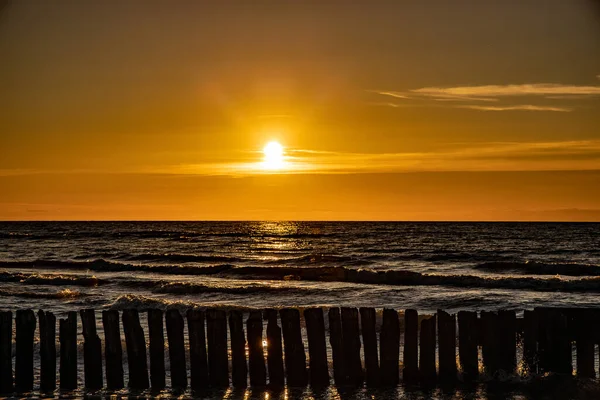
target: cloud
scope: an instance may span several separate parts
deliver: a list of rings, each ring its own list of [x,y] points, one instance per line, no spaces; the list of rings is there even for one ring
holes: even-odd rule
[[[469,105],[464,106],[456,106],[459,108],[463,108],[476,110],[487,111],[546,111],[565,112],[569,112],[573,110],[572,108],[562,107],[545,106],[527,105],[503,106],[485,106]]]

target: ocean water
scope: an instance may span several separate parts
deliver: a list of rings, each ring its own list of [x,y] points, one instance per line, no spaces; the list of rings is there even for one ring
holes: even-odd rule
[[[463,310],[530,309],[536,306],[594,306],[600,303],[600,223],[515,223],[305,222],[2,222],[0,226],[0,310],[32,306],[59,313],[84,307],[104,308],[109,307],[165,307],[173,304],[207,306],[255,308],[290,306],[357,306],[415,308],[425,313],[440,308],[451,311]]]
[[[55,312],[60,319],[66,312],[90,307],[99,310],[107,308],[192,307],[252,308],[326,306],[390,307],[400,310],[414,307],[422,313],[431,313],[440,308],[453,312],[463,310],[532,309],[535,305],[593,307],[600,303],[600,223],[403,223],[325,222],[2,222],[0,226],[0,311],[24,308],[42,309]],[[283,392],[239,391],[209,392],[200,397],[211,399],[397,399],[491,399],[598,398],[600,387],[596,382],[579,381],[553,382],[514,376],[501,384],[426,390],[403,387],[379,391],[366,389],[344,392],[333,387],[322,393],[286,388]],[[82,342],[79,346],[79,387],[83,386]],[[39,371],[39,342],[36,337],[34,364]],[[99,334],[103,337],[100,316],[97,312]],[[189,392],[176,394],[182,398],[193,397]],[[77,397],[85,395],[80,389],[70,395]],[[142,327],[146,326],[145,313],[141,313]],[[168,370],[169,360],[167,351],[167,384],[170,379]],[[163,397],[175,395],[167,391]]]

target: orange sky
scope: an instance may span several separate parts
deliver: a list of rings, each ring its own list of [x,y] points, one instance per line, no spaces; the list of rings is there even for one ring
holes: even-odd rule
[[[370,2],[272,1],[189,2],[185,1],[74,2],[9,1],[0,15],[0,220],[125,219],[510,220],[600,220],[600,6],[593,0],[496,2],[465,1],[374,1]],[[285,147],[286,167],[277,171],[262,171],[262,146],[275,139]]]

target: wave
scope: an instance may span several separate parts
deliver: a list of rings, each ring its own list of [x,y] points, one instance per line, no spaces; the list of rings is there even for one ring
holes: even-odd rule
[[[0,282],[16,282],[24,284],[43,285],[53,285],[57,286],[68,285],[90,287],[102,285],[108,283],[108,281],[92,276],[88,277],[84,277],[73,275],[57,275],[28,273],[22,273],[0,272]]]
[[[336,282],[406,286],[447,286],[469,288],[513,289],[540,291],[587,292],[600,293],[600,276],[569,280],[564,280],[559,277],[543,278],[510,276],[506,277],[490,277],[471,275],[442,275],[400,270],[384,270],[360,269],[338,266],[309,266],[305,267],[293,266],[282,267],[276,266],[250,266],[238,267],[226,264],[203,267],[189,266],[166,266],[136,265],[108,262],[103,259],[90,262],[42,262],[38,261],[33,263],[15,262],[0,263],[3,267],[10,268],[36,267],[70,269],[85,269],[93,271],[123,271],[202,276],[203,275],[218,275],[219,277],[242,276],[246,279],[293,280]]]
[[[65,299],[78,298],[83,297],[88,295],[79,291],[69,289],[65,289],[55,292],[47,292],[14,290],[4,289],[0,289],[0,296],[8,296],[25,298],[36,299]]]
[[[142,254],[126,256],[122,258],[127,261],[139,261],[160,262],[177,263],[200,262],[219,262],[223,263],[244,261],[242,258],[229,256],[207,255],[181,254],[165,253],[167,254]]]
[[[554,275],[577,276],[600,276],[600,266],[591,264],[565,263],[546,263],[530,261],[524,262],[489,262],[476,265],[474,269],[497,273],[502,273],[519,272],[524,274],[539,275]]]
[[[160,309],[164,310],[168,308],[175,308],[184,311],[191,308],[213,308],[227,310],[254,310],[259,308],[245,306],[221,304],[205,304],[191,301],[181,300],[176,300],[174,301],[166,299],[149,297],[141,295],[133,295],[132,294],[119,296],[109,307],[111,309],[121,310],[126,309],[136,309],[142,311],[150,309]]]

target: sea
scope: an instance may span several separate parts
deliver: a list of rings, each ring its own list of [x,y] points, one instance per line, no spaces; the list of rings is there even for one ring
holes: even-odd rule
[[[337,306],[413,309],[425,314],[441,309],[448,311],[510,309],[518,312],[540,306],[597,307],[600,302],[600,223],[381,222],[266,222],[0,222],[0,311],[29,308],[53,311],[59,319],[67,312],[81,309],[168,308],[213,307],[243,310],[286,307]],[[361,392],[352,397],[328,393],[323,398],[493,398],[484,394],[416,394],[398,393],[377,395]],[[519,392],[505,398],[528,398]],[[303,392],[299,398],[319,398]]]

